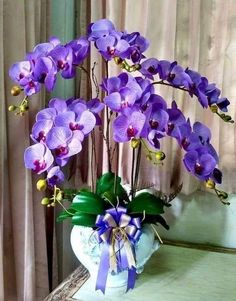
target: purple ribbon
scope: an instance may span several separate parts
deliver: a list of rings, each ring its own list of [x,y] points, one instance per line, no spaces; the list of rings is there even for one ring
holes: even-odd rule
[[[134,246],[141,236],[141,225],[140,218],[132,218],[126,214],[127,209],[122,207],[112,208],[113,209],[106,210],[105,215],[98,215],[96,220],[97,232],[97,238],[102,247],[101,258],[98,271],[96,286],[96,290],[101,290],[104,294],[105,292],[106,283],[109,270],[117,272],[120,272],[128,269],[127,291],[134,288],[136,277],[135,254],[135,250]]]

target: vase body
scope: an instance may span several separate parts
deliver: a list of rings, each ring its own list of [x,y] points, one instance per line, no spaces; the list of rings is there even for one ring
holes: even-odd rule
[[[74,252],[79,261],[87,268],[90,274],[92,282],[96,283],[98,270],[100,262],[102,246],[98,242],[96,236],[95,230],[91,228],[82,226],[74,226],[71,232],[71,245]],[[145,264],[151,256],[159,247],[159,243],[155,239],[154,232],[150,225],[145,225],[142,229],[142,233],[138,242],[134,246],[135,250],[136,262],[136,271],[138,274],[142,272]],[[109,271],[106,284],[106,288],[112,288],[125,286],[127,285],[128,271],[127,270],[117,273],[111,272]]]

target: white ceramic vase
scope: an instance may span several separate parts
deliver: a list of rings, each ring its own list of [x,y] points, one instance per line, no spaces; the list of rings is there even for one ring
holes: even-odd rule
[[[95,235],[95,231],[91,228],[82,226],[74,226],[71,232],[71,242],[72,248],[75,254],[78,259],[88,270],[90,274],[92,282],[96,283],[101,254],[101,247],[97,240]],[[142,229],[142,233],[139,241],[135,244],[136,264],[137,272],[138,274],[142,272],[145,264],[151,256],[159,247],[159,242],[155,240],[154,231],[150,225],[145,225]],[[128,271],[126,270],[118,273],[110,272],[108,274],[106,285],[107,288],[116,288],[126,286],[127,284]]]

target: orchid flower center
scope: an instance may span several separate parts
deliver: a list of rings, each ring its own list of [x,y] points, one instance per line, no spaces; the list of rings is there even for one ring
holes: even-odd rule
[[[156,70],[154,66],[149,66],[148,70],[147,68],[148,72],[150,72],[151,74],[155,73]]]
[[[153,129],[157,129],[159,125],[158,121],[157,121],[153,119],[152,118],[149,122],[151,128]]]
[[[137,132],[137,130],[131,125],[130,125],[127,130],[127,134],[129,138],[135,137],[135,136]]]
[[[38,138],[36,139],[39,143],[41,141],[45,142],[46,138],[45,132],[44,131],[40,131],[38,135]]]
[[[46,79],[47,73],[45,72],[43,72],[39,78],[38,80],[40,83],[44,83],[45,81],[45,77]]]
[[[41,160],[35,160],[33,163],[35,167],[34,170],[36,173],[37,173],[45,169],[46,165],[46,164],[45,160],[39,161]]]
[[[19,79],[22,79],[26,76],[22,73],[19,74]]]
[[[36,87],[35,86],[35,83],[32,81],[29,82],[29,87],[32,88]]]
[[[115,48],[113,47],[108,46],[107,49],[108,54],[112,56],[115,54]]]
[[[84,126],[76,123],[70,122],[69,126],[72,131],[77,130],[81,130],[85,127]]]
[[[185,150],[190,144],[190,143],[188,139],[186,138],[184,138],[181,143],[182,146]]]
[[[127,108],[129,105],[130,104],[126,101],[124,100],[122,101],[121,102],[121,108]]]
[[[66,64],[67,63],[61,60],[60,59],[57,63],[58,68],[61,69],[61,70],[65,68]]]
[[[56,156],[60,157],[61,156],[67,155],[69,151],[69,149],[66,145],[65,147],[63,146],[59,146],[55,151]]]
[[[175,126],[173,123],[168,123],[168,133],[171,133],[173,130]]]
[[[203,167],[198,163],[196,163],[194,167],[195,173],[199,175],[202,173],[203,169]]]

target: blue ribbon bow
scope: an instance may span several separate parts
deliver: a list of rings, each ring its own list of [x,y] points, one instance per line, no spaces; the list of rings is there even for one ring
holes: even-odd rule
[[[98,271],[96,286],[96,290],[101,290],[104,294],[109,269],[117,273],[128,269],[127,291],[134,288],[136,276],[135,251],[134,245],[139,239],[141,235],[141,225],[140,218],[132,218],[126,214],[127,209],[122,207],[119,207],[106,210],[105,215],[98,215],[96,221],[98,242],[102,245],[102,249],[101,258]]]

